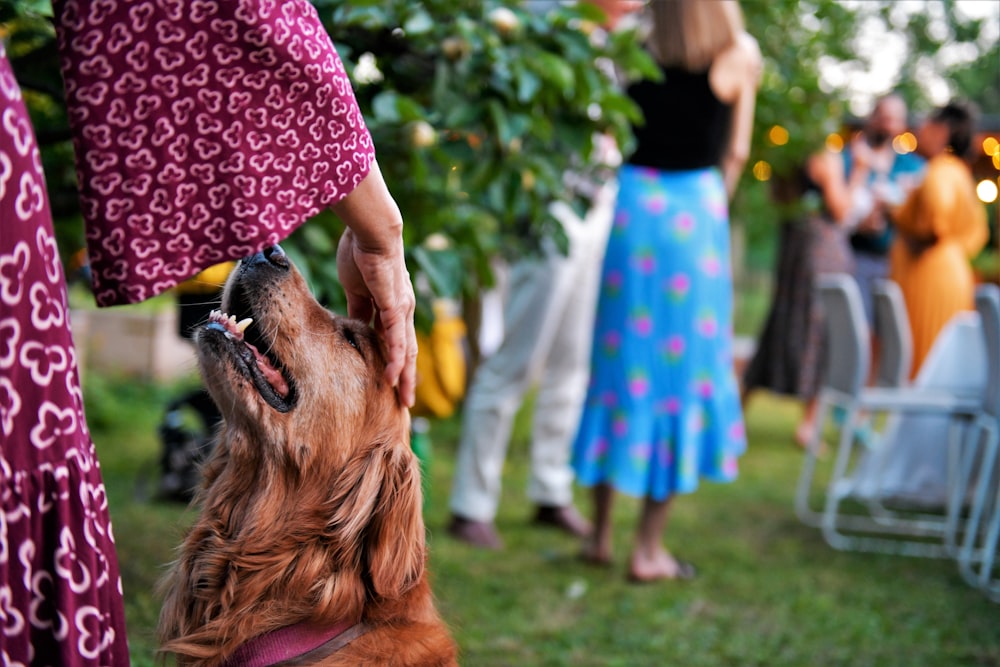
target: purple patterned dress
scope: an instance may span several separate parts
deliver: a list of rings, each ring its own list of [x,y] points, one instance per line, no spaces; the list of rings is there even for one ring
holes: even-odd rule
[[[374,150],[345,71],[313,7],[303,0],[193,0],[56,0],[54,6],[96,296],[102,306],[145,300],[222,260],[237,259],[281,240],[311,215],[338,202],[365,178],[374,162]],[[64,274],[56,248],[38,150],[17,84],[0,47],[0,495],[0,665],[129,665],[121,584],[104,489],[93,444],[87,430],[68,313]]]
[[[57,251],[38,148],[21,95],[0,42],[0,433],[0,627],[0,663],[7,665],[128,665],[121,583],[108,514],[107,500],[94,448],[87,429],[68,312],[63,268]]]
[[[63,72],[74,135],[89,253],[97,303],[103,306],[144,300],[174,286],[207,266],[243,257],[286,237],[304,220],[345,197],[367,175],[374,160],[374,149],[344,68],[313,6],[303,0],[229,0],[222,2],[179,0],[57,0],[55,4]]]

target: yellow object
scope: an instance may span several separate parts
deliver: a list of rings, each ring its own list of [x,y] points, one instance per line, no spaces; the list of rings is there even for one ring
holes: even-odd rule
[[[186,281],[176,286],[175,290],[181,294],[214,294],[222,288],[235,265],[235,260],[210,266]]]
[[[414,415],[444,418],[453,414],[466,392],[467,362],[465,345],[467,330],[454,302],[446,299],[439,299],[433,303],[434,322],[428,334],[417,333],[418,351],[416,362],[417,371],[416,402],[411,411]]]
[[[965,163],[953,155],[944,154],[930,159],[923,183],[915,189],[895,215],[897,234],[890,252],[890,278],[899,284],[906,303],[913,339],[913,361],[911,377],[915,377],[939,332],[957,312],[974,309],[975,278],[970,263],[987,242],[989,234],[985,207],[978,200],[972,175]],[[908,239],[923,242],[915,247]]]

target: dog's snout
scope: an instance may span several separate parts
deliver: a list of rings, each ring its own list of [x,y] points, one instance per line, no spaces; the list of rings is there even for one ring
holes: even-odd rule
[[[265,259],[272,264],[285,269],[289,268],[290,264],[287,256],[279,245],[275,245],[264,249],[262,253]]]
[[[263,264],[268,264],[279,269],[288,270],[290,267],[290,262],[287,256],[283,250],[279,245],[274,245],[264,249],[260,252],[244,260],[245,264],[249,266],[253,266]]]

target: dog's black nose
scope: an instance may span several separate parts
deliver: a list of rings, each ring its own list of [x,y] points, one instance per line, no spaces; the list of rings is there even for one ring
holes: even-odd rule
[[[275,245],[264,249],[262,253],[265,259],[272,264],[282,268],[287,268],[290,266],[288,258],[284,251],[279,245]]]
[[[252,256],[245,259],[244,263],[249,266],[260,264],[268,264],[281,269],[287,269],[291,266],[288,257],[279,245],[273,245]]]

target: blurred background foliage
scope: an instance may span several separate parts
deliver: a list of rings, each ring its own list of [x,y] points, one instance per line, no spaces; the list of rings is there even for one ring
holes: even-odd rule
[[[601,40],[600,15],[589,5],[531,0],[313,0],[348,69],[377,148],[379,163],[405,217],[409,268],[422,295],[474,296],[490,280],[489,259],[497,255],[516,256],[536,249],[541,239],[565,240],[547,209],[549,202],[561,197],[580,209],[586,202],[563,186],[564,171],[590,169],[594,132],[606,132],[628,151],[636,111],[597,64],[614,62],[628,79],[655,74],[633,31],[621,31]],[[907,2],[907,12],[890,0],[753,0],[742,3],[748,29],[759,41],[766,64],[757,104],[753,152],[733,206],[733,224],[741,238],[738,268],[767,269],[778,216],[766,181],[754,176],[752,167],[760,162],[773,177],[790,172],[856,113],[868,111],[850,106],[852,77],[870,70],[877,58],[898,57],[899,75],[881,91],[900,90],[916,113],[931,106],[930,74],[943,78],[951,95],[975,100],[984,111],[1000,111],[997,41],[984,38],[983,19],[962,16],[951,0]],[[0,33],[25,94],[40,141],[61,248],[68,255],[83,246],[72,161],[55,52],[50,3],[42,0],[0,0]],[[342,305],[333,258],[341,226],[332,214],[322,214],[296,232],[286,245],[316,288],[335,308]],[[891,55],[863,43],[862,35],[882,29],[904,38],[905,51]],[[846,73],[836,85],[824,80],[820,71],[838,66]]]
[[[566,243],[560,227],[548,210],[552,201],[562,199],[583,213],[587,200],[564,185],[563,176],[569,170],[595,178],[598,166],[592,158],[595,134],[605,133],[625,147],[631,143],[630,122],[642,120],[638,110],[597,63],[615,63],[626,77],[655,76],[657,71],[632,32],[603,35],[595,26],[604,16],[591,6],[547,3],[544,11],[533,11],[532,4],[473,0],[315,0],[315,4],[349,72],[376,147],[379,164],[407,222],[404,234],[412,273],[422,294],[474,297],[480,285],[491,283],[489,260],[495,256],[513,257],[535,251],[544,238]],[[305,225],[297,237],[310,237],[309,249],[319,235],[326,247],[340,234],[335,223]],[[334,271],[326,257],[301,257],[316,275]]]
[[[742,236],[744,269],[761,271],[771,266],[778,215],[770,196],[770,182],[796,168],[810,152],[823,148],[828,136],[860,123],[859,118],[868,112],[874,99],[858,100],[856,81],[888,59],[899,73],[875,94],[897,91],[907,100],[913,119],[932,108],[932,85],[940,79],[949,87],[948,95],[973,100],[984,111],[1000,112],[1000,59],[995,38],[989,39],[983,18],[966,17],[956,10],[953,0],[926,0],[903,3],[887,0],[753,0],[742,3],[748,31],[758,39],[766,64],[757,102],[752,154],[733,205],[734,226]],[[889,34],[900,37],[904,47],[899,53],[866,36]],[[768,167],[773,180],[757,180],[752,169],[759,161]],[[842,72],[839,86],[823,78],[821,73],[832,68]],[[994,3],[994,22],[1000,17],[1000,3]],[[771,135],[775,126],[786,130]],[[956,51],[965,57],[956,61]]]

